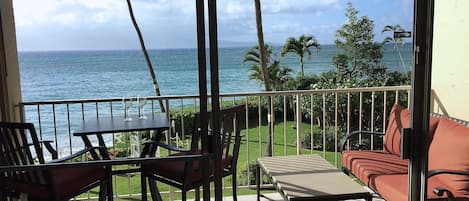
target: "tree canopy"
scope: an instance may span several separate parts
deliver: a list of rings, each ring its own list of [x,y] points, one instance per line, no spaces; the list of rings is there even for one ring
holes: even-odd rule
[[[383,56],[383,44],[374,41],[374,22],[366,16],[358,16],[359,11],[353,7],[351,3],[347,3],[346,16],[349,21],[336,31],[336,38],[334,42],[336,47],[341,51],[333,57],[333,64],[336,66],[340,80],[356,78],[354,79],[369,80],[384,79],[384,75],[386,72],[386,68],[380,63]]]
[[[315,47],[318,52],[320,48],[320,45],[316,39],[313,35],[302,35],[297,39],[293,37],[288,38],[285,44],[282,49],[281,53],[282,57],[286,55],[288,53],[292,53],[297,55],[300,57],[301,77],[305,76],[304,75],[304,56],[307,55],[310,60],[312,55],[311,48]]]
[[[293,71],[289,68],[281,66],[279,61],[275,58],[274,53],[270,45],[265,45],[265,49],[267,66],[267,71],[269,75],[270,82],[273,90],[284,90],[285,83],[287,83],[290,79],[290,73]],[[245,54],[243,61],[243,63],[249,63],[251,72],[249,76],[250,79],[258,81],[265,85],[265,83],[260,64],[259,50],[259,46],[254,46],[247,52]]]

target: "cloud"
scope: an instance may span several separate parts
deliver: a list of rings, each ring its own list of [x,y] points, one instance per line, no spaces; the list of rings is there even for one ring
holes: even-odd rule
[[[36,26],[46,24],[53,24],[64,25],[72,23],[90,24],[91,23],[102,23],[128,20],[127,4],[125,0],[43,0],[39,1],[23,0],[15,0],[14,5],[16,22],[17,26]],[[172,0],[133,0],[132,2],[134,11],[137,17],[144,13],[144,16],[150,16],[164,18],[176,16],[185,16],[194,12],[195,6],[190,6],[190,0],[180,0],[176,1]]]
[[[97,49],[116,48],[121,47],[121,49],[138,48],[138,42],[128,14],[126,0],[13,0],[18,37],[18,45],[20,50],[33,48],[35,39],[44,37],[44,43],[37,43],[37,48],[50,49]],[[331,43],[335,31],[345,20],[344,13],[345,1],[337,0],[261,0],[262,5],[264,32],[267,41],[276,44],[283,43],[287,37],[303,34],[313,34],[323,43]],[[149,48],[195,47],[196,20],[194,0],[132,0],[134,12]],[[256,26],[253,0],[218,0],[218,15],[219,39],[237,42],[251,42],[256,41]],[[371,12],[380,14],[372,17],[379,22],[383,21],[403,24],[404,16],[412,16],[408,0],[375,0],[383,8],[366,7],[370,2],[356,0],[357,5],[363,5],[362,14],[367,15]],[[394,10],[391,12],[380,12],[385,10]],[[395,15],[402,16],[395,19]]]

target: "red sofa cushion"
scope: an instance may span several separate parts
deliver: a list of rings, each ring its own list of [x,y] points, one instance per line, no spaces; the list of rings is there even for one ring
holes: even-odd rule
[[[430,144],[429,153],[429,170],[446,169],[450,170],[469,171],[469,129],[463,125],[446,118],[441,118],[440,122],[435,132],[432,143]],[[469,194],[469,176],[452,175],[444,174],[435,176],[439,178],[444,183],[454,189],[459,193],[464,193]]]
[[[392,109],[389,116],[389,120],[384,139],[384,150],[396,155],[399,156],[401,155],[400,147],[401,139],[401,132],[402,128],[409,128],[410,126],[411,113],[409,109],[404,108],[397,104],[395,104]],[[429,142],[431,142],[436,129],[440,119],[441,118],[431,117],[429,124],[429,134],[430,132]]]
[[[368,185],[371,178],[375,177],[376,175],[387,174],[407,173],[408,169],[408,164],[407,160],[401,160],[398,156],[382,151],[347,151],[343,152],[342,159],[342,165],[350,171],[363,182]]]
[[[386,201],[400,201],[407,200],[408,194],[408,178],[407,174],[393,174],[391,175],[379,175],[371,179],[369,187],[373,189],[377,193],[381,195]],[[439,197],[432,192],[435,187],[441,187],[446,188],[454,192],[450,187],[445,185],[439,178],[433,177],[428,180],[428,188],[427,192],[428,200],[447,200],[446,193],[443,197]],[[467,195],[460,193],[456,193],[453,195],[457,198],[467,198]]]
[[[51,178],[51,183],[59,199],[62,199],[70,197],[98,181],[105,179],[107,175],[104,168],[57,168],[49,171]],[[13,179],[9,179],[6,183],[7,186],[13,190],[23,193],[28,194],[28,198],[36,200],[53,200],[49,196],[48,190],[49,186],[45,183],[35,184],[25,183],[17,181]]]
[[[400,150],[401,128],[410,128],[410,119],[411,115],[408,109],[404,108],[397,104],[395,104],[391,110],[389,117],[389,119],[384,138],[384,150],[397,156],[400,156],[401,153]]]

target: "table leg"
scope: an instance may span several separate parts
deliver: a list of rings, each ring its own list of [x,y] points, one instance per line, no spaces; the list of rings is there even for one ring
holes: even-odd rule
[[[102,134],[97,134],[97,138],[98,140],[99,146],[101,146],[105,147],[105,144],[104,140],[102,136]]]
[[[260,169],[259,165],[256,165],[256,187],[257,197],[257,201],[260,201],[260,181],[261,177],[260,173]]]
[[[108,187],[107,185],[108,189],[107,188],[108,195],[108,201],[113,201],[113,184],[112,180],[113,182],[112,175],[113,177],[112,172],[112,166],[110,166],[106,168],[109,168],[109,173],[108,175],[110,179],[108,181]]]
[[[147,195],[146,178],[143,174],[142,172],[141,174],[141,192],[142,196],[141,197],[142,201],[147,201]]]
[[[146,144],[143,149],[141,155],[142,158],[147,156],[148,154],[150,157],[154,157],[157,149],[157,145],[150,143],[148,144]],[[156,130],[155,132],[156,132],[154,136],[153,137],[152,135],[150,140],[154,142],[159,142],[161,140],[162,132],[164,131],[160,130]]]
[[[364,198],[366,199],[364,200],[368,201],[372,201],[373,200],[373,196],[370,194]]]
[[[92,145],[89,139],[86,135],[85,135],[81,136],[81,137],[85,145],[85,147],[89,148],[93,146]],[[90,153],[94,160],[100,160],[99,156],[98,155],[95,150],[91,150]]]

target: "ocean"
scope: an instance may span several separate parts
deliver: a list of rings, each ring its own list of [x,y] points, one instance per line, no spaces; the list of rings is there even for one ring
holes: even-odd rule
[[[111,98],[143,96],[155,96],[150,75],[141,51],[137,50],[114,50],[112,51],[61,51],[39,52],[20,52],[19,56],[22,96],[24,102],[33,101],[100,98]],[[170,50],[150,50],[149,53],[151,57],[156,75],[160,85],[162,95],[193,95],[198,94],[198,82],[197,49],[172,49]],[[249,47],[239,48],[220,48],[219,53],[219,69],[220,89],[221,93],[250,92],[257,92],[262,91],[261,85],[254,80],[249,79],[249,65],[242,63],[243,58]],[[52,108],[41,107],[41,136],[45,139],[58,141],[57,147],[61,150],[66,150],[70,147],[76,148],[82,146],[80,138],[69,139],[66,109],[57,107],[56,112],[57,129],[53,128],[54,120],[52,113]],[[319,74],[333,69],[332,58],[338,51],[333,45],[324,45],[318,53],[314,52],[311,59],[305,59],[305,74]],[[391,45],[385,47],[383,62],[390,71],[408,71],[412,62],[411,44],[406,44],[401,50],[406,69],[402,69],[401,62]],[[294,69],[294,75],[300,71],[299,60],[295,55],[290,54],[281,59],[281,65]],[[71,130],[75,129],[80,125],[82,116],[80,107],[70,107]],[[38,127],[38,113],[36,108],[28,107],[26,111],[26,121],[34,123]],[[86,113],[93,115],[95,108],[93,105],[84,107]],[[274,51],[279,55],[281,47],[274,47]],[[57,131],[57,138],[53,135]]]
[[[107,98],[129,96],[155,96],[150,75],[141,51],[137,50],[117,50],[115,51],[62,51],[40,52],[19,52],[19,58],[23,101],[56,100],[70,99]],[[197,49],[172,49],[170,50],[153,50],[149,51],[157,78],[159,82],[162,95],[189,95],[198,94]],[[221,93],[240,92],[255,92],[263,90],[258,82],[249,79],[249,65],[242,63],[244,54],[250,48],[220,48],[219,53],[219,69],[220,89]],[[332,58],[338,51],[333,45],[324,45],[318,53],[313,53],[311,60],[305,59],[305,74],[317,74],[333,69]],[[391,70],[403,71],[399,60],[392,46],[386,46],[384,53],[383,63]],[[300,71],[299,58],[290,54],[281,60],[281,65],[292,68],[295,74]],[[405,65],[409,68],[412,62],[411,44],[408,44],[400,49]],[[275,51],[279,58],[280,47],[274,47]]]

